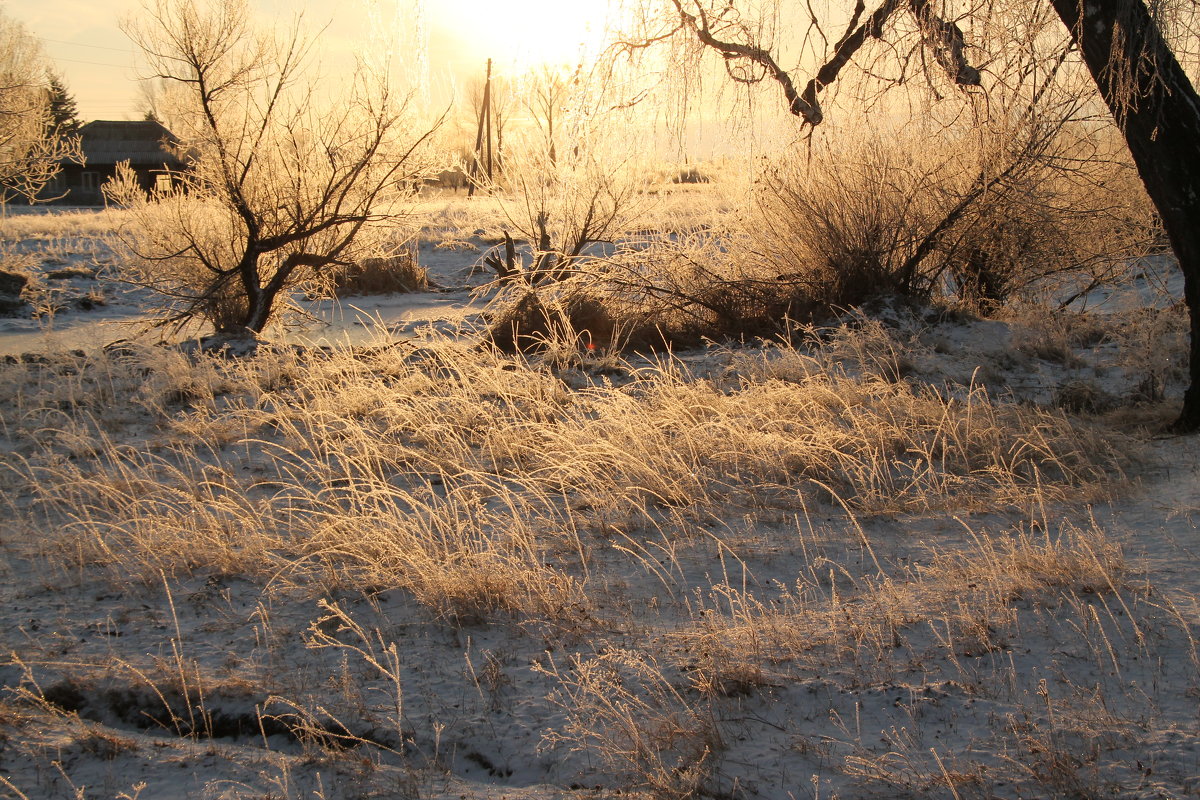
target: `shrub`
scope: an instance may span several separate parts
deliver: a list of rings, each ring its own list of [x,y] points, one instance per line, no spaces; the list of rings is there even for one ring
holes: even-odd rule
[[[591,352],[648,351],[659,350],[680,343],[681,335],[652,314],[643,312],[583,281],[574,280],[539,290],[524,288],[499,299],[491,313],[487,339],[503,352],[511,353],[545,349],[553,343]]]
[[[416,246],[411,246],[394,255],[383,257],[365,258],[335,275],[333,283],[333,293],[339,297],[396,293],[408,293],[428,291],[432,286],[426,269],[419,264]]]
[[[758,247],[745,254],[781,282],[794,285],[811,306],[847,307],[861,304],[871,297],[894,293],[927,295],[933,287],[928,275],[917,269],[916,248],[936,222],[939,212],[929,190],[948,181],[935,168],[918,166],[910,154],[876,143],[836,160],[827,157],[808,165],[785,160],[765,170],[755,193],[748,228],[758,231]]]
[[[586,261],[578,274],[565,281],[534,287],[526,283],[496,298],[491,309],[488,339],[506,353],[540,347],[551,337],[567,343],[606,350],[644,351],[696,346],[708,339],[777,333],[791,312],[787,285],[746,276],[731,277],[722,274],[730,266],[721,242],[712,236],[683,233],[674,238],[662,236],[624,242],[611,257]]]
[[[944,294],[985,310],[1004,304],[1011,296],[1056,274],[1082,273],[1095,281],[1109,279],[1146,247],[1152,230],[1146,200],[1128,163],[1100,150],[1105,137],[1066,125],[1050,130],[1021,120],[1011,123],[999,122],[979,137],[964,137],[943,153],[932,154],[921,141],[903,137],[875,141],[847,152],[826,153],[810,162],[782,161],[766,167],[758,181],[747,223],[755,245],[743,256],[796,285],[813,305],[852,307],[878,295],[899,294],[921,298]]]

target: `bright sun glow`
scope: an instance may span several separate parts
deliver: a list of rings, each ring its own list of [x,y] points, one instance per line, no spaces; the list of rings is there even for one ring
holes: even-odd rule
[[[500,69],[522,71],[545,63],[556,64],[576,63],[594,56],[603,44],[610,5],[608,0],[509,0],[505,3],[494,0],[432,0],[429,5],[433,22],[449,45],[463,48],[464,52],[455,53],[455,61],[470,58],[481,62],[491,57]]]

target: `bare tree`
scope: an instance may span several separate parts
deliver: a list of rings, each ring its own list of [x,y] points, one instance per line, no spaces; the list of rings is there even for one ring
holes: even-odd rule
[[[1100,92],[1124,136],[1147,191],[1158,212],[1185,279],[1185,298],[1190,314],[1191,336],[1189,368],[1190,385],[1174,427],[1179,432],[1200,431],[1200,224],[1200,97],[1162,32],[1154,10],[1140,0],[1072,0],[1050,0],[1053,7],[1068,30]]]
[[[81,161],[79,138],[54,126],[49,90],[48,65],[38,41],[19,23],[0,14],[0,204],[20,196],[35,201],[43,189],[59,172],[65,160]]]
[[[556,123],[559,123],[570,92],[570,81],[561,70],[547,65],[530,74],[526,87],[522,95],[522,102],[540,131],[544,140],[547,144],[547,154],[551,163],[557,160],[557,144]]]
[[[1049,4],[1069,34],[1070,47],[1078,51],[1104,101],[1123,134],[1146,189],[1158,213],[1185,278],[1185,295],[1191,318],[1190,386],[1174,428],[1179,431],[1200,431],[1200,224],[1200,98],[1163,32],[1164,2],[1151,0],[1050,0]],[[823,20],[810,4],[795,3],[791,10],[800,27],[788,29],[818,65],[804,81],[798,69],[785,68],[785,62],[762,35],[761,19],[739,2],[698,0],[665,0],[669,28],[643,37],[642,44],[685,34],[721,57],[731,78],[740,82],[774,81],[782,91],[788,110],[813,127],[824,121],[821,93],[840,79],[846,67],[872,49],[869,45],[908,34],[914,48],[890,46],[901,72],[896,81],[902,83],[913,64],[933,66],[956,86],[980,86],[983,73],[967,59],[970,46],[963,27],[986,27],[984,18],[996,4],[958,4],[944,0],[884,0],[872,9],[860,0],[849,6],[832,5],[841,15]],[[867,68],[877,70],[881,56],[875,51]],[[1010,46],[1030,46],[1032,42],[1013,41]]]
[[[504,281],[519,279],[526,286],[557,282],[575,274],[593,246],[619,238],[654,202],[645,190],[646,146],[630,138],[633,122],[630,109],[611,103],[611,89],[603,79],[567,84],[548,71],[537,100],[524,99],[543,113],[537,126],[518,129],[510,144],[504,193],[499,193],[502,208],[512,227],[533,251],[532,264],[526,269],[517,263],[515,242],[508,238],[503,259],[498,252],[485,259]],[[556,130],[565,139],[573,145],[558,152]]]
[[[173,131],[182,127],[176,115],[184,112],[189,104],[190,96],[183,85],[159,78],[148,78],[140,81],[138,85],[138,99],[136,108],[145,121],[156,121]]]
[[[137,223],[126,232],[133,278],[160,291],[165,301],[164,324],[183,323],[200,315],[223,334],[261,333],[281,298],[307,281],[330,274],[360,258],[373,230],[400,214],[401,200],[426,167],[419,151],[437,125],[415,125],[403,99],[394,97],[385,78],[360,67],[340,92],[320,86],[307,63],[311,41],[303,37],[299,18],[288,30],[265,34],[254,31],[245,0],[147,0],[143,14],[125,28],[143,50],[156,78],[178,87],[174,115],[181,155],[191,163],[174,191],[144,195],[128,171],[107,188],[112,198],[134,209]]]

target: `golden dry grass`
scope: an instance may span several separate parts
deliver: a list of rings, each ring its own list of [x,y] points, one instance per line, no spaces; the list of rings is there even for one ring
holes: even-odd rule
[[[402,345],[357,352],[276,352],[239,362],[190,357],[169,349],[6,367],[4,428],[18,446],[5,482],[30,495],[73,553],[148,577],[201,566],[256,572],[280,581],[401,585],[441,612],[456,616],[504,609],[547,612],[583,603],[579,576],[544,564],[585,559],[584,533],[621,538],[649,529],[668,539],[687,538],[697,522],[821,505],[862,515],[1021,508],[1058,499],[1096,497],[1121,468],[1123,457],[1109,439],[1054,412],[992,400],[979,386],[946,393],[896,379],[885,330],[858,336],[860,368],[848,375],[849,356],[839,341],[808,353],[786,346],[730,356],[723,374],[699,378],[672,361],[631,369],[619,386],[604,379],[574,390],[548,368],[454,345],[425,349]],[[136,427],[144,410],[153,425],[129,445],[122,425]]]
[[[1153,665],[1166,641],[1190,624],[1143,586],[1101,524],[1049,524],[1054,508],[1107,496],[1129,465],[1130,442],[1058,411],[999,400],[978,386],[930,386],[908,377],[913,341],[861,316],[836,329],[810,332],[805,344],[714,349],[702,358],[622,362],[610,355],[527,360],[460,343],[391,343],[332,351],[263,347],[253,358],[227,359],[160,346],[0,365],[0,422],[8,451],[0,478],[15,525],[52,576],[101,576],[154,593],[208,575],[247,577],[265,596],[315,599],[321,616],[289,634],[307,647],[364,667],[338,676],[338,702],[275,686],[243,694],[272,703],[272,719],[312,753],[339,752],[359,715],[395,719],[393,734],[369,746],[403,761],[403,741],[432,741],[403,715],[408,664],[397,634],[339,598],[399,594],[430,624],[464,633],[472,689],[503,713],[510,674],[491,650],[476,673],[470,647],[476,630],[519,640],[544,693],[520,700],[553,710],[543,746],[593,763],[614,785],[679,799],[720,789],[743,708],[806,687],[837,686],[825,734],[795,733],[793,748],[810,747],[838,776],[890,790],[987,794],[981,763],[1011,758],[1005,778],[1044,792],[1097,783],[1068,753],[1071,742],[1136,741],[1131,713],[1105,708],[1137,694],[1123,685],[1053,687],[1054,697],[1038,695],[1013,660],[1016,644],[1052,631],[1091,669],[1119,673],[1133,656]],[[915,731],[885,730],[882,746],[843,715],[876,687],[911,687],[926,681],[958,703],[980,696],[995,704],[985,757],[934,752]],[[129,676],[193,738],[194,696],[220,703],[222,677],[184,652],[177,621],[167,656],[67,666],[81,685],[100,672]],[[283,635],[269,631],[269,599],[255,611],[254,641],[270,653]],[[935,532],[922,544],[904,540],[899,519]],[[93,736],[92,722],[71,718],[72,736]]]

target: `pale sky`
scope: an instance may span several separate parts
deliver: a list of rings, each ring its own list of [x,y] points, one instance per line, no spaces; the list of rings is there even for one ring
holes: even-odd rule
[[[333,62],[361,49],[364,41],[384,39],[394,29],[398,40],[414,41],[417,19],[429,44],[427,61],[434,83],[444,83],[448,74],[455,80],[482,73],[487,58],[494,58],[497,71],[513,73],[544,63],[573,64],[589,51],[595,50],[603,36],[608,0],[342,0],[334,18],[330,3],[317,0],[251,0],[263,20],[288,20],[301,10],[312,28],[328,25],[320,39],[320,53]],[[141,9],[139,0],[0,0],[0,9],[43,40],[45,52],[54,63],[77,102],[82,119],[138,119],[138,52],[118,27],[121,19]]]

